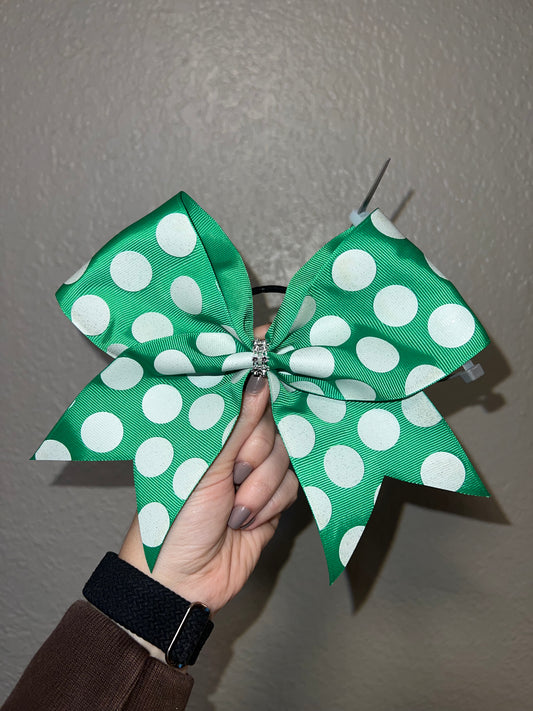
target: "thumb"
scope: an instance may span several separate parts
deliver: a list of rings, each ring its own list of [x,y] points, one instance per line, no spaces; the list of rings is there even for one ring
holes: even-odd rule
[[[267,377],[255,376],[251,372],[245,384],[240,414],[232,431],[223,448],[202,479],[200,483],[208,483],[213,476],[220,477],[220,473],[232,475],[235,459],[243,445],[260,421],[268,405],[270,397]],[[269,327],[269,323],[258,327],[254,328],[254,337],[263,338]]]
[[[267,378],[250,374],[245,384],[240,414],[233,429],[223,448],[203,477],[199,484],[211,484],[214,477],[218,479],[222,476],[232,475],[235,459],[243,445],[252,433],[262,418],[268,405],[270,396]]]

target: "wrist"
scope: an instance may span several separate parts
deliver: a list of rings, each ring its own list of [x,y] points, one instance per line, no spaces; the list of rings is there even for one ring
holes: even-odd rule
[[[137,520],[135,519],[121,546],[118,557],[180,596],[190,601],[200,601],[209,608],[211,617],[224,606],[212,595],[213,585],[199,574],[183,574],[178,562],[165,561],[160,554],[153,571],[149,570],[144,553],[138,529]]]

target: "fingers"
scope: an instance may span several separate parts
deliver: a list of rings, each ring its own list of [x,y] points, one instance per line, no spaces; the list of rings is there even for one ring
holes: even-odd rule
[[[288,469],[282,481],[272,496],[264,507],[260,510],[256,516],[252,518],[242,527],[249,531],[255,530],[268,522],[271,522],[296,501],[298,495],[299,483],[297,477],[291,469]]]
[[[231,528],[237,529],[248,523],[262,511],[273,497],[283,481],[289,465],[289,458],[280,436],[276,434],[272,450],[265,460],[246,478],[239,488],[235,496],[235,503],[228,524]]]
[[[270,407],[267,407],[260,421],[243,445],[237,454],[233,472],[233,476],[235,485],[241,485],[250,473],[266,460],[272,451],[275,442],[276,430]]]
[[[233,429],[221,452],[211,467],[209,473],[214,470],[218,472],[232,470],[234,461],[243,445],[252,433],[262,418],[269,402],[269,391],[267,378],[250,374],[246,382],[239,416]],[[254,329],[254,337],[263,337],[268,329],[268,325],[264,325]]]

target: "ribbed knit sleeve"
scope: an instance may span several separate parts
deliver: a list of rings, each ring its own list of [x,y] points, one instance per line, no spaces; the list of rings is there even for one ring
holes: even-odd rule
[[[138,711],[182,711],[186,706],[193,684],[192,677],[157,660],[111,620],[87,602],[77,600],[67,611],[58,625],[34,656],[2,708],[2,711]]]

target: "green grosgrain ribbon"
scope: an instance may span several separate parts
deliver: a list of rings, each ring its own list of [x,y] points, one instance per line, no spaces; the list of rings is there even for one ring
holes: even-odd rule
[[[294,275],[276,316],[265,337],[268,350],[268,374],[273,416],[320,530],[332,583],[342,572],[356,546],[373,509],[384,476],[468,494],[489,495],[455,436],[422,390],[453,372],[487,345],[488,335],[453,286],[378,209],[360,223],[329,241]],[[62,460],[132,460],[140,527],[147,563],[152,570],[169,527],[228,437],[240,412],[244,381],[252,366],[253,336],[253,307],[250,280],[240,255],[216,222],[183,191],[112,239],[57,291],[62,310],[92,342],[115,358],[74,400],[32,458]]]

